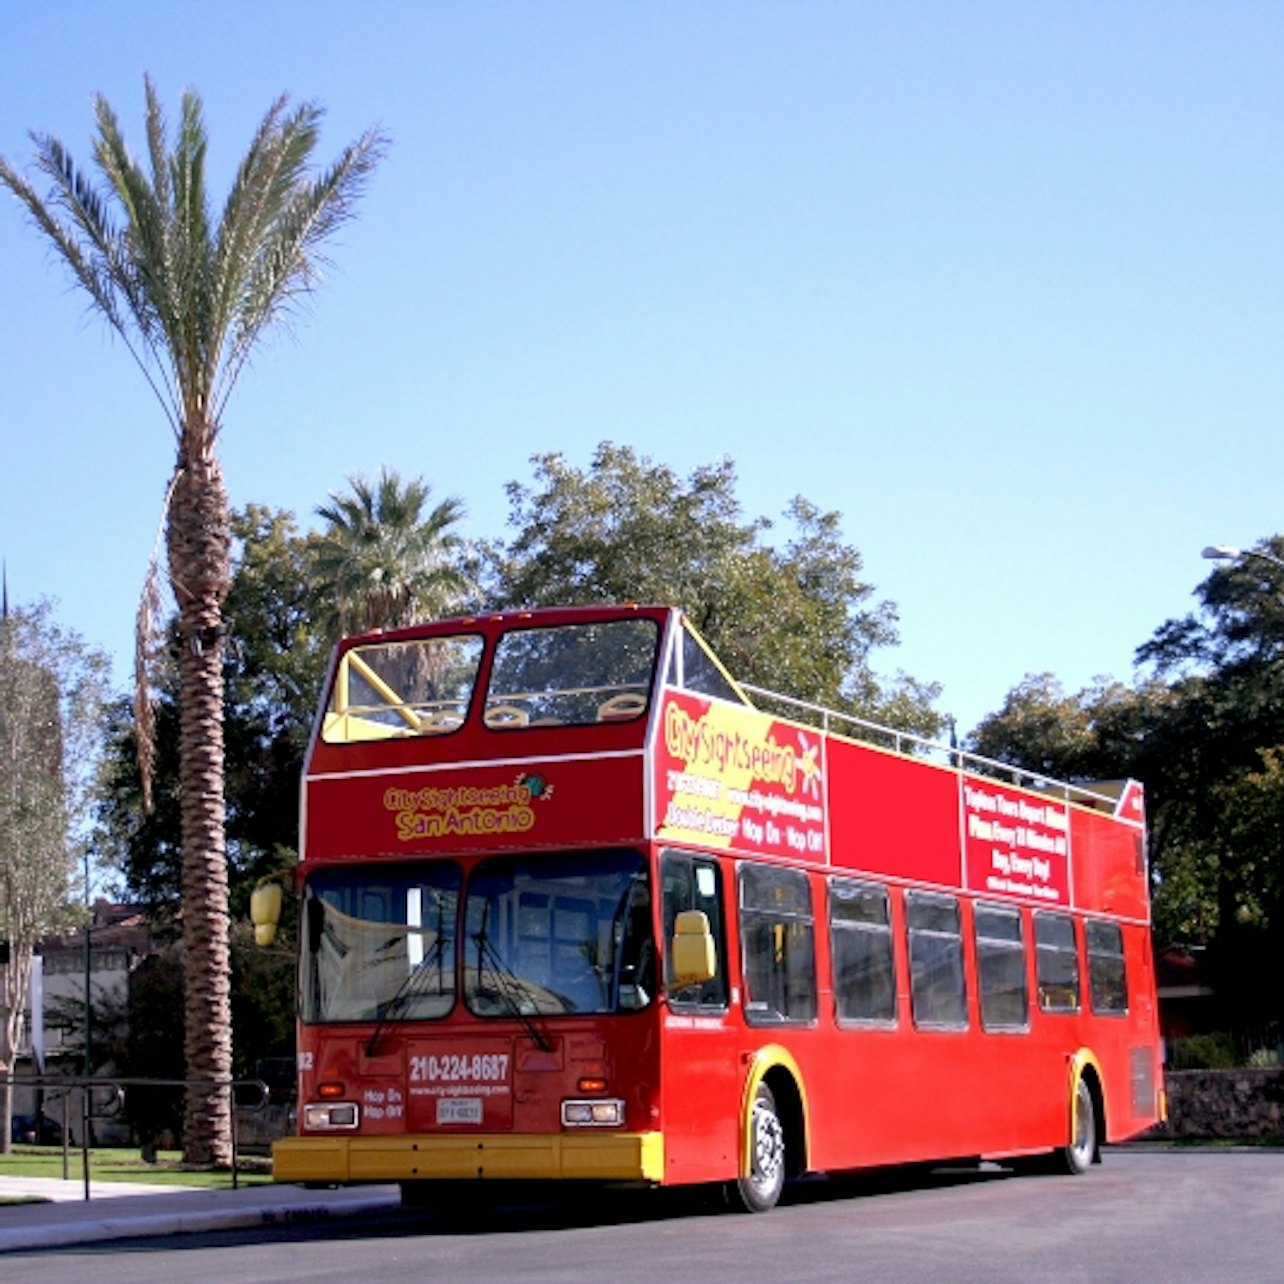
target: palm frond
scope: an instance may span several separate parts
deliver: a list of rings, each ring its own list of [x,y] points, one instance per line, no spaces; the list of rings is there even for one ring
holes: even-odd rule
[[[50,203],[44,202],[27,181],[0,158],[0,180],[25,207],[32,220],[48,238],[68,266],[79,283],[112,326],[119,331],[121,323],[116,299],[110,281],[105,279],[99,264],[91,254],[87,254],[76,236],[75,228],[58,217]],[[45,146],[49,140],[35,139],[39,149],[38,158],[50,156]],[[68,176],[67,181],[74,182],[74,178]]]
[[[248,333],[250,347],[270,317],[257,312],[253,292],[247,292],[247,282],[253,279],[259,263],[276,239],[274,228],[293,189],[300,184],[307,160],[319,137],[320,108],[306,103],[287,116],[287,99],[281,98],[270,108],[239,171],[223,212],[218,243],[214,252],[215,310],[219,324],[219,357],[223,364],[223,392],[212,399],[217,418],[249,351],[238,352],[236,335]]]
[[[35,166],[52,181],[52,190],[46,199],[0,157],[0,181],[21,201],[35,225],[43,232],[106,321],[118,335],[177,430],[175,411],[177,404],[169,390],[157,382],[156,372],[162,369],[155,346],[156,327],[144,328],[141,319],[147,309],[137,294],[139,284],[124,244],[124,234],[115,228],[106,205],[56,137],[32,133]]]
[[[172,209],[167,224],[171,237],[170,252],[175,294],[181,311],[180,343],[176,356],[182,366],[184,386],[203,403],[214,380],[221,347],[222,329],[220,319],[213,315],[210,285],[212,250],[205,180],[205,164],[208,144],[199,96],[189,90],[183,97],[182,118],[170,166],[172,182]]]
[[[134,322],[160,370],[166,369],[166,358],[175,338],[178,301],[174,295],[166,228],[167,212],[143,169],[129,152],[111,104],[99,95],[94,104],[98,130],[93,149],[96,164],[124,214],[124,229],[105,249],[111,265],[111,273],[127,303]],[[176,412],[181,405],[176,377],[169,392]]]
[[[168,209],[171,203],[169,167],[169,157],[167,147],[168,134],[164,110],[149,75],[144,77],[146,103],[145,121],[152,175],[151,182],[156,199],[161,208]]]
[[[160,685],[157,671],[162,659],[166,643],[160,573],[161,544],[175,490],[183,472],[179,467],[172,476],[166,490],[160,518],[136,615],[133,704],[136,726],[136,755],[141,781],[144,812],[151,813],[153,801],[153,773],[155,750],[157,691]]]
[[[230,318],[236,303],[240,282],[245,274],[245,264],[252,260],[255,245],[256,211],[264,182],[265,158],[273,148],[279,122],[288,104],[285,96],[276,99],[265,115],[246,154],[240,163],[220,221],[211,274],[212,313],[219,319]]]
[[[425,514],[430,488],[421,478],[403,483],[396,471],[384,468],[374,484],[361,476],[351,476],[347,493],[332,493],[328,504],[315,510],[328,524],[314,548],[312,569],[318,609],[326,627],[336,633],[404,625],[447,612],[463,601],[474,586],[458,565],[457,553],[464,543],[451,528],[465,514],[461,501],[450,497]]]
[[[298,178],[315,143],[319,112],[314,108],[311,122],[300,118],[290,124],[290,138],[285,142],[282,171],[295,174],[291,194],[277,193],[283,201],[242,283],[236,322],[225,358],[217,405],[224,403],[263,327],[278,321],[286,308],[300,296],[310,292],[323,262],[319,247],[335,229],[352,216],[357,201],[387,147],[387,137],[377,129],[369,130],[342,152],[339,160],[317,182],[300,186]]]

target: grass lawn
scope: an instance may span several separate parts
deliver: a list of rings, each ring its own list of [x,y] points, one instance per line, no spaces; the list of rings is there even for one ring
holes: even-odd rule
[[[89,1173],[91,1182],[121,1181],[223,1189],[232,1188],[232,1172],[185,1167],[179,1152],[159,1151],[155,1163],[146,1163],[137,1148],[91,1148],[89,1152]],[[0,1156],[0,1177],[30,1177],[83,1180],[82,1153],[79,1149],[69,1149],[65,1174],[62,1148],[15,1144],[10,1154]],[[271,1181],[271,1164],[265,1156],[238,1156],[238,1185],[264,1184]]]

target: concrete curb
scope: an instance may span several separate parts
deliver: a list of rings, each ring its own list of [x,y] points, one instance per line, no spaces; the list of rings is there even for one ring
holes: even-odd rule
[[[30,1224],[0,1227],[0,1253],[143,1237],[206,1232],[227,1229],[320,1222],[398,1207],[398,1197],[385,1193],[340,1201],[287,1202],[218,1207],[218,1193],[213,1194],[211,1203],[202,1208],[170,1209],[158,1212],[115,1210],[108,1216],[96,1216],[91,1212],[74,1220],[41,1221],[38,1214]],[[37,1210],[44,1206],[35,1204],[18,1206]],[[151,1196],[133,1202],[152,1204]]]

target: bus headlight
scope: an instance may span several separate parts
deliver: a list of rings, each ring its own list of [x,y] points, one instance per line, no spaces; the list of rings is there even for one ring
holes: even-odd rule
[[[359,1121],[359,1110],[357,1104],[349,1102],[341,1103],[324,1102],[307,1104],[304,1108],[303,1121],[304,1128],[310,1130],[323,1130],[356,1129]]]
[[[625,1122],[625,1102],[620,1099],[592,1099],[590,1100],[563,1100],[561,1108],[561,1116],[563,1127],[616,1127],[623,1126]]]

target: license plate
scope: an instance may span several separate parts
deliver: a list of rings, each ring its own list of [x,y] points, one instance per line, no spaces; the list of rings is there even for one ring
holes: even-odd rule
[[[483,1115],[483,1101],[478,1098],[439,1098],[437,1102],[436,1122],[440,1125],[481,1124]]]

